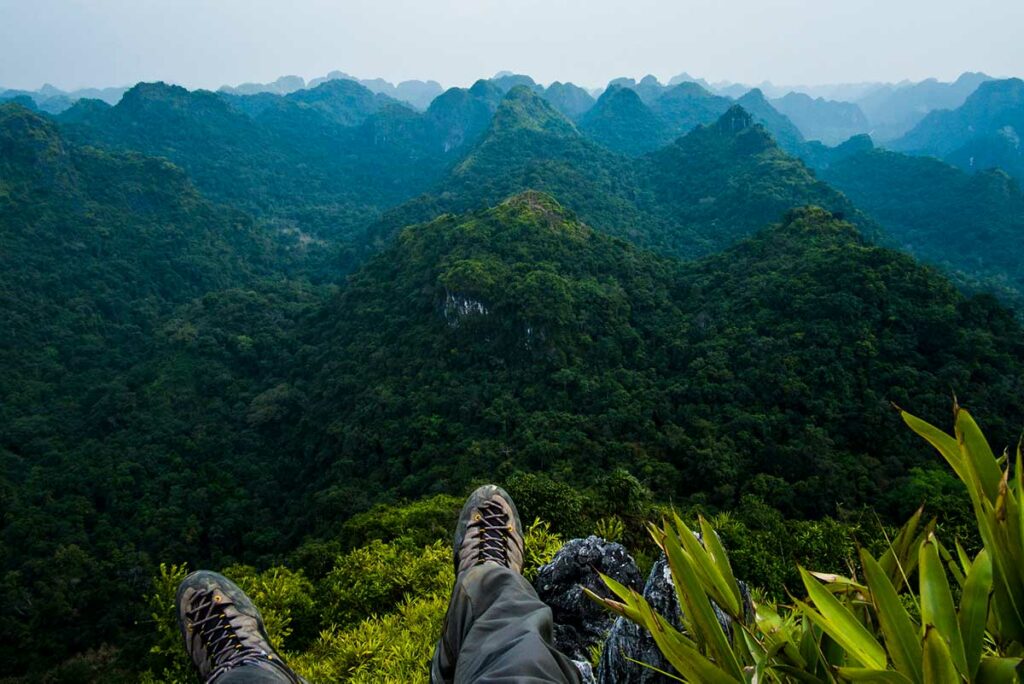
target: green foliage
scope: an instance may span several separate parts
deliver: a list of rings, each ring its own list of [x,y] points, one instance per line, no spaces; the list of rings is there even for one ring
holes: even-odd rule
[[[884,226],[892,244],[905,248],[923,261],[943,266],[961,283],[972,290],[993,292],[1019,308],[1024,299],[1024,269],[1015,255],[1020,235],[1024,232],[1024,197],[1018,183],[998,171],[969,174],[933,158],[908,156],[884,150],[872,150],[849,156],[821,171],[822,178],[845,193],[852,201]]]
[[[842,214],[872,236],[880,229],[841,194],[816,179],[802,163],[782,151],[758,119],[724,98],[717,98],[713,113],[679,131],[686,136],[644,157],[632,160],[610,152],[584,136],[537,95],[523,89],[500,103],[492,127],[460,163],[454,166],[435,191],[388,212],[371,229],[372,238],[382,243],[406,225],[432,219],[444,212],[455,213],[495,204],[527,189],[548,193],[592,227],[665,254],[691,258],[713,253],[759,230],[795,207],[814,204]],[[618,111],[620,102],[646,113],[641,121],[630,121],[632,132],[661,129],[632,90],[615,87],[602,97],[608,105],[597,104],[579,124],[585,130],[590,126],[632,140],[631,134],[621,132],[620,120],[630,113]],[[633,142],[652,151],[666,141],[656,132],[653,140]],[[680,83],[673,91],[697,85]]]
[[[536,519],[533,523],[527,526],[524,536],[525,552],[523,574],[526,579],[531,581],[535,578],[540,567],[552,561],[557,552],[564,544],[563,538],[552,532],[549,523]]]
[[[347,546],[363,546],[374,540],[392,542],[411,547],[423,547],[435,540],[445,538],[451,534],[451,521],[455,519],[463,504],[463,498],[443,494],[398,505],[379,504],[364,512],[355,515],[346,521],[342,527],[341,538]]]
[[[175,602],[177,589],[180,583],[188,574],[187,565],[183,565],[160,563],[158,574],[153,579],[151,593],[146,596],[146,607],[149,612],[148,619],[145,624],[155,631],[155,635],[151,637],[147,660],[149,679],[169,682],[188,682],[194,678],[194,670],[184,651],[183,640],[177,621]]]
[[[525,520],[539,518],[549,522],[556,529],[569,536],[575,536],[585,533],[588,502],[581,491],[566,483],[556,481],[543,473],[519,473],[507,481],[507,490],[512,497]]]
[[[1018,498],[1024,489],[1022,456],[1018,448],[1012,483],[1009,462],[1004,469],[968,412],[955,406],[955,438],[904,411],[905,422],[941,453],[968,490],[985,548],[972,559],[958,543],[955,557],[936,539],[933,522],[921,527],[919,510],[877,559],[865,548],[859,549],[860,578],[799,570],[806,598],[785,609],[763,601],[754,606],[755,616],[743,604],[732,567],[712,527],[700,517],[700,538],[678,518],[650,531],[668,558],[682,611],[683,632],[678,631],[653,611],[642,596],[605,577],[616,598],[602,598],[589,591],[589,597],[648,629],[665,657],[687,682],[793,681],[994,682],[1016,682],[1024,670],[1019,594],[1024,590],[1020,562],[1024,547]],[[715,618],[713,603],[734,621],[727,629]]]
[[[267,633],[272,643],[279,644],[287,650],[312,637],[310,626],[316,624],[318,606],[314,600],[314,586],[303,574],[284,567],[273,567],[261,573],[251,566],[234,565],[223,569],[222,573],[231,578],[251,598],[263,617]]]
[[[385,615],[369,617],[347,629],[327,628],[309,650],[290,658],[289,664],[312,684],[345,681],[359,683],[387,682],[397,684],[429,681],[430,662],[436,642],[440,635],[448,598],[436,595],[408,600],[399,605],[396,611]]]
[[[326,623],[347,626],[388,606],[397,605],[403,596],[421,596],[433,593],[441,594],[454,583],[450,545],[440,541],[424,548],[406,549],[396,545],[375,541],[368,545],[338,557],[335,565],[320,584],[321,612]]]
[[[601,518],[595,527],[594,534],[599,537],[612,542],[622,542],[625,532],[625,527],[621,519],[617,516],[610,516],[612,517]]]

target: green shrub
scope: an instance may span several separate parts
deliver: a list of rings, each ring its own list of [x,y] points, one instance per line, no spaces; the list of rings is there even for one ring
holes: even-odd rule
[[[557,533],[570,537],[586,534],[592,529],[592,522],[588,514],[588,501],[581,491],[541,473],[520,473],[510,477],[505,487],[514,500],[523,520],[532,520],[537,518],[547,521]]]
[[[374,541],[369,545],[339,556],[333,569],[321,583],[319,595],[323,602],[320,606],[323,624],[346,627],[370,615],[386,613],[395,609],[406,596],[414,597],[448,593],[454,580],[451,545],[440,541],[418,549],[408,549],[397,544]]]
[[[397,611],[381,616],[371,616],[345,629],[332,628],[325,630],[308,650],[290,659],[289,664],[312,684],[346,681],[350,682],[410,684],[429,681],[429,664],[436,641],[439,637],[448,601],[447,596],[431,595],[405,601],[397,607]]]
[[[423,547],[439,539],[450,538],[456,518],[464,502],[462,498],[443,494],[416,501],[397,505],[380,504],[363,513],[357,514],[343,524],[341,538],[345,548],[364,546],[375,540],[387,542],[396,541],[412,547]]]
[[[259,609],[264,620],[266,629],[272,643],[284,650],[294,650],[316,636],[317,608],[314,602],[314,586],[301,572],[296,572],[284,567],[273,567],[261,573],[251,566],[235,565],[223,569],[222,573],[241,587]]]

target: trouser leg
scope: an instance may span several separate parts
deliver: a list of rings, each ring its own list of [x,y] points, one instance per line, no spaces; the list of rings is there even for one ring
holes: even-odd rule
[[[550,609],[539,599],[532,586],[519,574],[504,567],[489,563],[469,568],[457,578],[431,668],[431,680],[436,684],[492,684],[518,682],[552,682],[566,684],[578,684],[582,681],[579,672],[571,660],[553,646],[553,621]]]

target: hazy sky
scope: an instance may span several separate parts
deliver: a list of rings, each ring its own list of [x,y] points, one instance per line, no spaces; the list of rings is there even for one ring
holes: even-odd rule
[[[164,80],[192,87],[215,87],[247,81],[268,81],[286,73],[311,78],[337,68],[359,77],[432,78],[447,86],[468,84],[502,69],[530,74],[543,83],[558,79],[596,87],[619,75],[638,77],[650,72],[664,80],[682,71],[711,80],[808,84],[934,77],[949,81],[964,70],[981,70],[996,76],[1024,75],[1024,0],[494,0],[0,0],[0,87],[37,88],[46,81],[62,88],[132,84],[141,80]]]

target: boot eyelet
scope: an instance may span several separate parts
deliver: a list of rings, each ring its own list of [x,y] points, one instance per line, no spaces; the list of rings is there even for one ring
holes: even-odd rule
[[[482,515],[478,512],[473,514],[472,518],[473,522],[478,522],[482,520]]]
[[[216,603],[220,603],[222,599],[223,598],[219,595],[214,595],[213,600]]]

